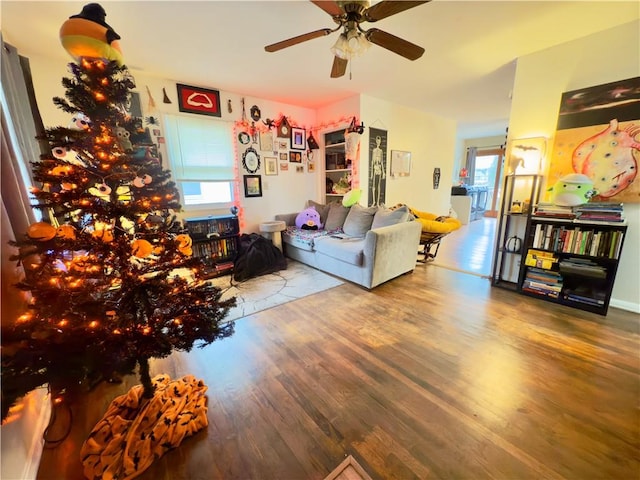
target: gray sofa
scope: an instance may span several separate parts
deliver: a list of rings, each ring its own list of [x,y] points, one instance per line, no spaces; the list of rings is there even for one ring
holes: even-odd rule
[[[411,271],[415,268],[421,232],[421,224],[416,222],[405,207],[393,211],[378,207],[365,208],[358,205],[348,208],[337,203],[326,205],[309,202],[319,213],[324,228],[320,230],[303,230],[295,227],[295,219],[299,212],[286,214],[276,215],[276,220],[284,221],[288,227],[282,234],[284,253],[290,258],[342,278],[370,289],[398,276]]]

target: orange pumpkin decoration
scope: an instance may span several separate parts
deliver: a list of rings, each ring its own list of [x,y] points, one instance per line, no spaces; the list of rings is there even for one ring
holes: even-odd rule
[[[94,230],[91,235],[95,238],[101,239],[103,242],[108,243],[112,242],[114,240],[113,231],[113,227],[109,224],[101,222],[96,222],[94,226]]]
[[[72,225],[64,224],[66,225],[61,225],[56,231],[56,236],[63,239],[71,240],[75,240],[76,238],[76,230]]]
[[[152,244],[146,240],[142,239],[137,239],[131,242],[133,256],[134,255],[138,258],[145,258],[152,254],[153,248]]]
[[[193,252],[192,249],[192,240],[190,236],[186,234],[180,234],[176,236],[176,240],[178,243],[178,248],[179,252],[187,256],[191,256]]]
[[[27,236],[32,239],[42,241],[47,241],[53,239],[56,235],[56,228],[48,223],[44,222],[38,222],[29,226],[27,230]]]

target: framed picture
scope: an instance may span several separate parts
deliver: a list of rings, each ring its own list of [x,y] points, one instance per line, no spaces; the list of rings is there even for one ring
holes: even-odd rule
[[[311,172],[309,173],[315,172],[315,162],[311,161],[309,161],[308,164],[308,172]]]
[[[282,161],[288,161],[288,154],[286,152],[282,152],[280,153],[279,154],[279,159]]]
[[[299,173],[304,173],[304,167],[301,165],[297,165],[296,168],[296,172]]]
[[[390,173],[392,177],[410,176],[411,158],[411,152],[392,150],[391,153],[391,158]]]
[[[278,150],[288,150],[289,148],[289,142],[281,140],[278,140],[277,143]]]
[[[289,161],[295,163],[302,163],[302,153],[298,151],[292,151],[290,152],[289,153]]]
[[[260,142],[260,151],[274,151],[273,135],[270,129],[264,132],[260,132],[259,136]]]
[[[293,127],[291,130],[291,149],[298,150],[306,150],[306,133],[305,129]]]
[[[265,175],[276,175],[278,174],[277,159],[276,157],[265,157]]]
[[[283,171],[288,171],[289,164],[286,162],[280,162],[280,170]]]
[[[262,197],[261,175],[243,175],[244,183],[244,191],[245,197]]]
[[[179,111],[190,113],[221,117],[220,100],[219,91],[184,85],[182,84],[177,84],[178,101]]]

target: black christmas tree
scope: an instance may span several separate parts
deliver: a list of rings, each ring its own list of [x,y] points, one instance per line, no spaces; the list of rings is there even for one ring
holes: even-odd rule
[[[204,265],[192,255],[190,238],[174,214],[180,209],[178,192],[168,170],[146,149],[134,149],[129,141],[133,120],[124,108],[135,85],[126,67],[103,59],[83,58],[70,65],[71,77],[62,79],[66,98],[54,97],[54,103],[77,120],[70,128],[59,127],[46,129],[44,136],[51,147],[51,152],[32,162],[33,176],[38,185],[32,188],[37,207],[50,221],[32,224],[24,237],[13,242],[19,253],[13,258],[24,266],[25,277],[16,287],[31,294],[28,309],[12,326],[2,330],[2,419],[16,399],[41,385],[48,384],[54,396],[71,389],[134,372],[137,366],[145,397],[153,397],[154,387],[149,374],[149,359],[165,357],[175,350],[188,351],[195,345],[203,346],[233,333],[233,324],[222,321],[235,300],[221,300],[221,290],[202,278]]]

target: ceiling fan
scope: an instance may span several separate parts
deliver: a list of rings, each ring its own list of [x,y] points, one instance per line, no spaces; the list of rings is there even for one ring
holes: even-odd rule
[[[417,1],[400,1],[384,0],[372,6],[369,0],[359,1],[341,1],[311,0],[311,2],[330,15],[338,26],[333,29],[325,28],[294,37],[266,46],[265,51],[274,52],[310,40],[328,35],[340,29],[344,30],[331,50],[335,54],[331,72],[331,78],[344,76],[349,59],[363,53],[371,43],[378,45],[410,60],[415,60],[421,57],[424,52],[423,48],[408,41],[376,28],[366,30],[361,27],[362,22],[374,22],[428,2],[431,0]]]

